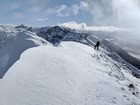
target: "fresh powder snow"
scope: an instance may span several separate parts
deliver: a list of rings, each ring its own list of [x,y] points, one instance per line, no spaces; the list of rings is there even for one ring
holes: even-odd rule
[[[43,44],[47,43],[45,40],[37,36],[36,34],[29,31],[23,28],[19,28],[17,29],[12,26],[0,25],[0,78],[2,78],[9,68],[19,59],[22,52],[23,52],[27,49],[33,47],[35,47],[41,45],[45,45]]]
[[[34,48],[29,49],[24,52],[21,56],[19,60],[9,69],[4,78],[0,80],[0,99],[1,105],[116,105],[133,105],[131,104],[139,105],[140,99],[139,95],[139,91],[140,83],[138,79],[132,76],[128,70],[120,64],[109,57],[105,53],[103,49],[100,49],[100,51],[96,51],[92,48],[86,45],[74,42],[62,42],[59,47],[55,47],[51,45],[41,46]],[[133,88],[129,87],[130,84],[133,84],[135,86]]]
[[[121,58],[117,53],[107,51],[105,47],[101,46],[98,51],[94,50],[92,38],[87,38],[85,39],[90,45],[72,41],[65,41],[61,42],[58,46],[54,46],[48,42],[43,39],[39,37],[34,33],[27,30],[23,28],[15,28],[11,26],[0,26],[1,47],[0,50],[0,71],[1,75],[0,84],[0,105],[140,105],[140,80],[131,74],[134,69],[138,76],[140,71],[134,67]]]

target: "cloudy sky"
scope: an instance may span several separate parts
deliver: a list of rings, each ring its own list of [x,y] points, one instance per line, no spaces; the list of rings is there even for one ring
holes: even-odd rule
[[[132,19],[134,20],[140,20],[140,15],[138,8],[133,8],[138,6],[132,4],[132,1],[140,1],[138,0],[0,0],[0,24],[12,24],[16,25],[23,24],[31,26],[43,26],[54,25],[67,22],[74,21],[78,23],[84,23],[88,25],[117,25],[123,22],[126,23],[132,24]],[[138,21],[134,22],[138,23]]]
[[[90,24],[94,21],[92,21],[92,16],[88,11],[88,5],[85,1],[79,0],[0,0],[0,24],[17,24],[15,25],[21,24],[32,25],[36,26],[41,25],[53,25],[69,21],[84,22],[88,24]]]

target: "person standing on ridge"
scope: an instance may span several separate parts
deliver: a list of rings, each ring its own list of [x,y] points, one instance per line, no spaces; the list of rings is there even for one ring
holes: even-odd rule
[[[99,40],[98,42],[97,40],[95,47],[94,45],[94,49],[97,49],[98,51],[100,44]]]

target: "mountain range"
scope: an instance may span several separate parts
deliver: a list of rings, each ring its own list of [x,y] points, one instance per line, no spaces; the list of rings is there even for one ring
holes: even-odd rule
[[[139,105],[140,101],[140,80],[139,82],[140,74],[140,61],[138,57],[136,58],[129,53],[125,48],[118,43],[118,39],[115,40],[113,33],[118,34],[123,34],[126,32],[116,32],[90,31],[71,29],[66,27],[58,26],[41,27],[37,28],[28,27],[23,25],[18,26],[14,26],[0,25],[0,91],[0,104],[3,105]],[[101,44],[99,50],[95,50],[94,46],[98,40]]]

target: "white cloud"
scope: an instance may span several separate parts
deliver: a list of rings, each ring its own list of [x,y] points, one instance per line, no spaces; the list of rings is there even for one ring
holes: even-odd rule
[[[56,13],[64,12],[63,11],[68,8],[67,7],[66,5],[60,5],[60,7],[56,7],[55,10],[56,8]]]
[[[88,5],[88,11],[93,17],[93,21],[94,23],[92,24],[97,25],[114,25],[123,27],[132,28],[136,28],[136,26],[139,30],[140,26],[139,24],[140,20],[140,10],[139,6],[137,2],[140,1],[140,0],[84,0]]]
[[[81,1],[80,3],[80,7],[81,9],[85,9],[89,8],[89,6],[87,2]]]
[[[47,9],[47,12],[46,10],[45,15],[56,14],[56,15],[61,17],[65,17],[70,15],[68,11],[68,7],[65,5],[61,5],[59,6],[55,6],[57,7]]]
[[[79,12],[79,11],[83,10],[81,11],[89,9],[88,8],[88,4],[87,3],[82,1],[82,2],[79,3],[81,4],[72,4],[72,5],[68,7],[67,5],[63,5],[57,6],[53,8],[49,8],[45,13],[45,15],[53,14],[57,14],[58,16],[63,17],[69,16],[75,14],[73,15],[77,15]]]
[[[140,20],[140,9],[137,4],[134,3],[133,0],[122,0],[124,1],[118,0],[120,1],[114,0],[112,6],[113,4],[113,9],[117,10],[117,16],[118,24],[121,25],[126,26],[124,27],[138,28],[139,30],[140,26],[139,24]]]
[[[61,5],[60,7],[56,7],[55,9],[55,13],[59,14],[57,15],[59,16],[66,17],[64,16],[69,16],[68,9],[69,8],[65,5]]]
[[[67,27],[69,28],[74,29],[86,29],[87,27],[85,23],[81,23],[79,24],[74,21],[70,21],[72,22],[68,22],[59,24],[57,25]]]
[[[61,23],[60,25],[60,23],[57,25],[61,26],[66,27],[73,29],[84,30],[97,31],[129,31],[126,29],[112,26],[99,26],[101,27],[97,26],[88,26],[84,23],[79,23],[79,24],[74,21],[70,21],[72,22]]]
[[[74,13],[72,14],[76,14],[75,15],[79,13],[80,10],[87,10],[88,8],[88,4],[85,2],[81,1],[80,4],[73,4],[70,8],[70,10]]]
[[[79,5],[75,4],[74,3],[71,7],[71,11],[72,11],[74,15],[75,13],[75,15],[79,13],[80,8]]]

